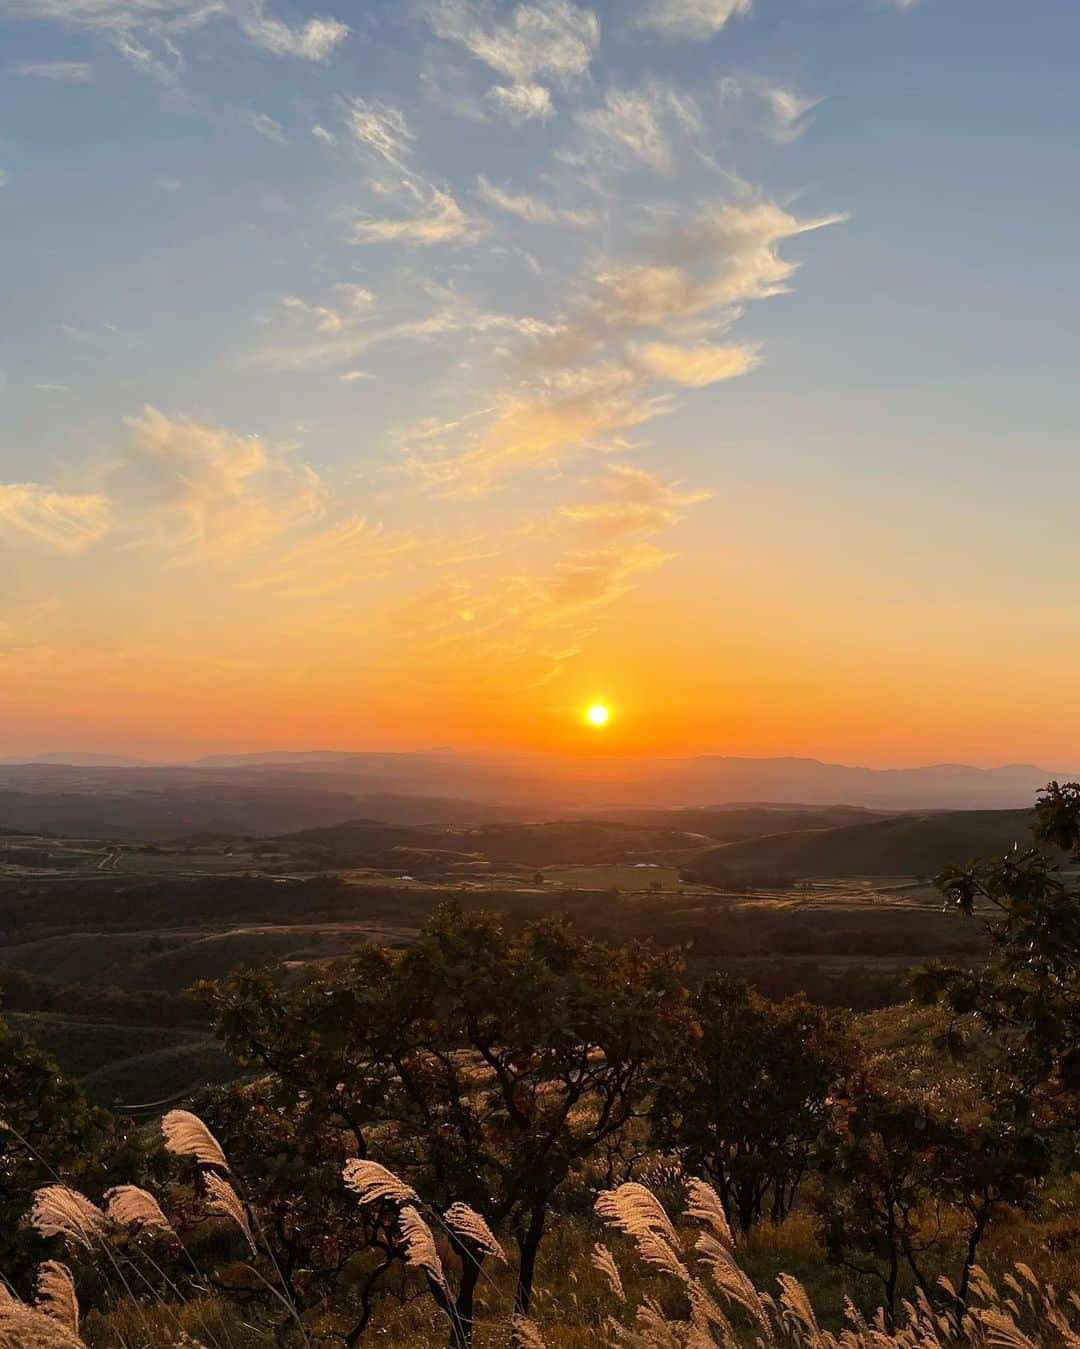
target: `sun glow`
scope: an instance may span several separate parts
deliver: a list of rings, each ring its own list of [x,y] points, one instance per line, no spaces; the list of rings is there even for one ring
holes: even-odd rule
[[[610,718],[610,709],[605,705],[601,703],[594,703],[587,709],[586,718],[590,725],[594,727],[599,728],[606,726]]]

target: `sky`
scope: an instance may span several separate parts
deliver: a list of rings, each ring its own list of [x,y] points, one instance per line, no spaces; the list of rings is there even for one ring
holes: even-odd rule
[[[1076,585],[1075,224],[1080,207],[1079,5],[1064,0],[785,0],[71,0],[0,1],[0,752],[101,751],[181,758],[218,750],[454,747],[590,754],[791,754],[884,766],[951,760],[1080,766],[1080,594]],[[596,701],[612,709],[602,730],[582,715]]]

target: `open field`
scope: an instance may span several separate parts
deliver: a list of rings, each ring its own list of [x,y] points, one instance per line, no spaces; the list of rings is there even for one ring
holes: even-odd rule
[[[165,843],[0,834],[0,992],[15,1015],[99,1101],[135,1103],[183,1092],[233,1071],[211,1040],[203,1009],[185,993],[197,980],[221,978],[237,967],[281,964],[293,977],[343,958],[365,940],[406,944],[440,903],[501,911],[512,925],[543,915],[566,915],[585,930],[613,940],[643,937],[680,950],[694,975],[718,969],[745,978],[774,997],[801,990],[824,1003],[874,1008],[904,996],[906,971],[936,955],[979,960],[985,947],[978,926],[942,912],[940,896],[904,857],[923,859],[941,840],[998,839],[1021,823],[1021,813],[972,813],[971,821],[932,816],[889,819],[860,812],[754,808],[732,812],[665,814],[631,822],[556,821],[549,824],[417,827],[362,821],[267,839],[203,837]],[[816,860],[806,874],[777,878],[774,861],[796,857]],[[733,878],[725,858],[753,854],[750,875]],[[881,857],[893,865],[868,873],[854,862]],[[725,831],[737,841],[715,847],[715,834]]]

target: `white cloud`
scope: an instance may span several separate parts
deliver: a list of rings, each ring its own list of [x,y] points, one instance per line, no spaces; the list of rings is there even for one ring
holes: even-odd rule
[[[354,283],[343,282],[336,284],[335,289],[345,297],[350,308],[356,313],[367,315],[376,307],[376,300],[374,295],[368,288]]]
[[[60,492],[36,483],[0,484],[0,528],[57,550],[67,552],[77,551],[97,541],[108,532],[110,524],[110,506],[106,497],[100,494],[79,495]]]
[[[296,297],[286,297],[286,307],[315,317],[318,336],[265,347],[257,354],[256,363],[270,369],[304,369],[350,362],[363,354],[384,345],[428,341],[457,334],[503,334],[534,338],[551,335],[552,328],[535,320],[505,314],[484,312],[462,303],[451,291],[443,307],[425,315],[379,326],[370,323],[370,305],[365,305],[363,288],[346,286],[346,293],[353,292],[354,313],[346,315],[320,305],[310,305]]]
[[[514,123],[537,119],[544,120],[553,115],[554,109],[549,91],[545,86],[533,83],[523,83],[509,86],[496,85],[489,89],[486,96],[496,109]]]
[[[842,216],[800,219],[773,203],[760,201],[721,205],[670,237],[648,262],[605,262],[589,279],[580,298],[570,308],[553,337],[540,347],[539,356],[562,365],[595,348],[596,343],[623,341],[653,328],[673,334],[690,320],[701,320],[707,328],[728,323],[743,304],[782,293],[797,267],[776,252],[782,241],[841,220]]]
[[[736,105],[752,99],[762,111],[761,129],[771,138],[779,143],[789,142],[797,138],[806,129],[806,116],[822,100],[801,95],[793,90],[773,83],[762,77],[751,76],[742,78],[726,77],[720,81],[719,92],[721,107]]]
[[[255,44],[274,55],[291,56],[315,62],[324,61],[349,33],[348,26],[339,20],[313,17],[295,28],[265,14],[263,0],[249,0],[248,8],[237,13],[237,21],[242,30]]]
[[[378,102],[371,102],[356,96],[347,102],[347,122],[355,141],[398,169],[403,168],[414,138],[400,109]]]
[[[58,82],[81,83],[89,82],[93,77],[93,69],[88,63],[75,61],[52,61],[36,63],[32,62],[23,63],[16,67],[17,72],[21,77],[39,78]]]
[[[392,563],[420,546],[414,536],[392,534],[361,516],[354,515],[303,537],[245,583],[245,589],[272,589],[286,597],[302,599],[316,598],[358,583],[364,584],[387,573]]]
[[[596,217],[591,212],[553,206],[542,200],[525,193],[513,193],[497,187],[481,175],[478,181],[478,193],[487,204],[530,223],[549,223],[562,222],[583,228],[595,225]]]
[[[317,139],[329,146],[335,145],[337,139],[334,134],[320,124],[316,124],[312,128],[311,134]]]
[[[254,435],[240,435],[221,427],[165,415],[148,406],[141,416],[128,420],[131,436],[128,446],[118,455],[108,475],[109,497],[125,506],[127,528],[138,543],[157,545],[176,555],[197,558],[237,556],[263,546],[300,525],[318,518],[325,509],[326,489],[317,474],[296,459],[288,449],[277,447]]]
[[[562,371],[543,378],[526,393],[502,398],[480,430],[468,434],[463,445],[448,453],[411,454],[408,466],[428,486],[445,496],[465,498],[487,494],[499,478],[521,468],[552,464],[589,449],[610,450],[625,447],[624,433],[665,411],[664,400],[642,397],[642,379],[630,368],[613,362],[581,369]]]
[[[604,165],[638,161],[661,173],[670,172],[674,166],[673,133],[697,132],[701,127],[701,113],[696,103],[690,96],[654,83],[632,90],[608,88],[602,106],[581,111],[576,119],[586,138],[585,149],[586,157]]]
[[[585,74],[599,40],[599,24],[593,13],[566,0],[547,0],[518,4],[505,21],[497,18],[495,5],[478,0],[432,0],[428,7],[428,19],[438,36],[462,44],[474,57],[517,84],[528,84],[543,76],[566,83]]]
[[[273,118],[266,114],[259,113],[249,110],[241,110],[240,115],[241,120],[255,132],[279,145],[285,145],[287,140],[283,127]]]
[[[732,17],[750,13],[752,0],[650,0],[639,20],[640,25],[673,35],[702,40],[710,38],[720,31]]]
[[[0,13],[20,19],[39,19],[91,30],[105,37],[138,68],[167,84],[175,83],[184,64],[177,41],[185,34],[219,18],[230,18],[253,44],[270,53],[314,61],[324,60],[349,32],[345,24],[335,19],[316,17],[295,28],[265,13],[265,0],[0,0]]]
[[[607,541],[650,533],[677,524],[686,507],[709,500],[711,494],[704,490],[681,490],[678,483],[666,483],[646,469],[626,464],[611,464],[593,484],[600,490],[600,498],[590,502],[563,506],[560,511],[561,517],[579,527],[586,535]]]
[[[452,195],[428,183],[423,189],[413,189],[417,207],[412,215],[403,217],[381,217],[362,215],[352,224],[351,241],[363,245],[401,241],[424,245],[430,245],[454,241],[473,242],[481,236],[485,229],[484,222],[468,215]]]
[[[758,355],[757,348],[740,344],[724,345],[695,344],[690,346],[668,343],[650,343],[637,348],[635,353],[647,369],[660,378],[685,386],[699,387],[747,373],[757,363]]]
[[[375,379],[374,375],[369,372],[362,370],[351,370],[338,375],[339,380],[344,383],[366,382]]]
[[[325,333],[334,333],[341,332],[344,326],[344,321],[340,313],[330,307],[317,305],[310,305],[300,298],[292,295],[283,297],[282,304],[287,308],[302,311],[315,317],[318,331]]]

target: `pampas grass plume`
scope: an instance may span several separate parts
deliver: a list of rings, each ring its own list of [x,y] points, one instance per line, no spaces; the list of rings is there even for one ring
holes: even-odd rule
[[[61,1236],[89,1250],[98,1242],[107,1230],[108,1224],[104,1213],[85,1196],[64,1185],[56,1184],[43,1187],[35,1192],[29,1220],[39,1234],[46,1237]]]
[[[213,1166],[225,1171],[229,1170],[228,1162],[218,1141],[200,1118],[192,1113],[184,1110],[172,1110],[163,1117],[161,1124],[166,1149],[174,1155],[192,1157],[199,1165]]]
[[[148,1232],[155,1235],[175,1235],[173,1227],[161,1209],[156,1199],[149,1192],[134,1185],[121,1185],[105,1193],[106,1211],[109,1218],[119,1225]]]
[[[372,1205],[385,1200],[401,1205],[418,1202],[418,1195],[414,1189],[377,1162],[352,1158],[346,1162],[342,1174],[346,1185],[355,1192],[361,1204]]]

